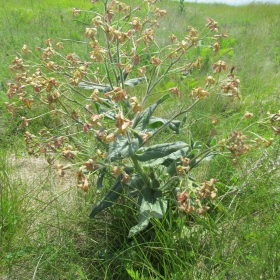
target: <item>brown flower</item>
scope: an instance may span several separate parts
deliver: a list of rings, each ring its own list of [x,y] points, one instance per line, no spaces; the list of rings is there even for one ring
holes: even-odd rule
[[[162,60],[155,56],[153,56],[150,60],[151,63],[157,66],[161,64],[162,62]]]
[[[122,112],[119,112],[116,116],[116,120],[115,124],[118,129],[118,134],[124,135],[127,129],[132,123],[133,122],[126,118],[125,119]]]
[[[242,118],[242,120],[243,120],[254,117],[254,114],[247,111],[246,112]]]
[[[227,68],[226,63],[224,61],[220,60],[214,64],[212,68],[214,69],[214,73],[219,73],[223,70],[225,71]]]
[[[215,85],[216,81],[215,80],[212,76],[208,76],[206,79],[206,87],[211,85]]]
[[[180,97],[180,93],[178,87],[176,87],[178,86],[174,87],[167,89],[177,96]]]
[[[198,88],[194,88],[189,95],[189,97],[193,97],[198,99],[199,98],[203,98],[211,96],[209,95],[211,94],[207,91],[203,90],[204,89],[200,87]]]
[[[100,123],[101,119],[105,118],[104,117],[104,115],[102,114],[97,115],[99,114],[93,114],[90,119],[90,124],[92,125],[96,125],[100,127],[102,127],[102,124]]]
[[[132,97],[129,99],[131,103],[132,109],[133,112],[138,113],[142,111],[143,109],[143,108],[139,102],[137,97]]]
[[[104,96],[107,97],[111,96],[112,100],[119,102],[117,101],[123,101],[126,97],[127,99],[127,95],[126,93],[122,88],[118,87],[116,88],[112,91],[105,93]]]

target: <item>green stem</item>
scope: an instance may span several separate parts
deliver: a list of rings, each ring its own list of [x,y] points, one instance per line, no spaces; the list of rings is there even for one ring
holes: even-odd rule
[[[186,109],[176,114],[170,119],[165,123],[157,130],[155,132],[149,139],[150,140],[161,131],[167,126],[175,119],[183,114],[184,114],[190,111],[201,99],[197,99],[195,102]],[[144,145],[144,142],[141,146],[140,147]]]
[[[132,155],[131,158],[133,162],[134,166],[134,167],[136,171],[141,177],[145,183],[147,187],[148,186],[150,185],[150,181],[148,176],[147,175],[143,170],[141,166],[139,164],[138,160],[137,160],[135,155]]]
[[[56,110],[52,110],[50,111],[45,113],[37,116],[30,119],[29,118],[30,121],[40,118],[44,116],[52,113],[58,111]]]
[[[143,106],[151,92],[156,86],[167,74],[173,66],[175,64],[180,60],[183,55],[182,53],[179,57],[170,64],[162,75],[156,80],[152,86],[151,87],[150,83],[147,89],[146,93],[141,104],[143,105],[141,106]],[[156,66],[155,70],[157,68]]]

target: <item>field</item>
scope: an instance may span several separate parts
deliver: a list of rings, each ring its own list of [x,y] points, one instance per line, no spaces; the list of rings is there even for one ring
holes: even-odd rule
[[[55,41],[63,41],[66,51],[79,53],[81,57],[87,53],[89,47],[83,43],[87,17],[72,18],[73,7],[88,11],[93,5],[87,0],[38,1],[28,0],[10,0],[2,2],[0,13],[0,115],[0,279],[132,279],[136,280],[153,279],[211,279],[215,280],[222,279],[280,279],[280,171],[280,139],[262,120],[267,118],[267,112],[275,113],[280,110],[280,5],[268,4],[254,4],[236,7],[219,4],[203,4],[187,3],[182,6],[178,2],[164,1],[159,5],[167,11],[167,16],[160,21],[161,28],[154,34],[163,45],[169,33],[187,34],[188,26],[194,26],[199,30],[204,28],[208,17],[215,19],[223,31],[228,31],[228,38],[221,41],[221,50],[214,59],[198,45],[193,54],[203,57],[203,66],[184,77],[179,75],[159,85],[160,92],[178,84],[182,96],[160,107],[163,117],[173,115],[180,103],[186,102],[190,90],[212,72],[212,64],[219,59],[226,61],[229,66],[235,65],[234,72],[241,81],[241,97],[233,101],[227,98],[210,96],[198,104],[188,116],[189,127],[193,138],[208,145],[212,139],[211,131],[221,139],[237,129],[246,132],[251,137],[274,138],[273,144],[254,149],[235,163],[230,156],[219,155],[208,163],[202,163],[193,173],[200,182],[207,178],[217,178],[218,198],[206,218],[197,221],[180,216],[170,222],[166,217],[162,220],[155,219],[147,232],[133,238],[127,236],[133,221],[132,209],[121,207],[127,198],[122,196],[115,206],[91,219],[87,215],[100,193],[93,189],[87,193],[81,192],[76,186],[76,180],[68,173],[65,178],[59,177],[42,157],[30,157],[25,148],[24,131],[18,128],[21,121],[18,116],[13,116],[6,111],[5,102],[9,101],[6,94],[11,76],[9,65],[25,43],[31,50],[43,45],[46,39],[51,38]],[[34,132],[45,126],[50,127],[54,125],[49,117],[34,123],[27,128]],[[254,126],[251,119],[243,119],[245,112],[253,113]],[[140,1],[123,0],[128,4]],[[212,125],[215,118],[219,119],[219,123]]]

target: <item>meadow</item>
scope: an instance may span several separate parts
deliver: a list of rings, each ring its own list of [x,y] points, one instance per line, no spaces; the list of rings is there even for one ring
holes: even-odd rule
[[[210,74],[214,60],[223,59],[230,65],[235,65],[235,73],[241,81],[241,98],[233,100],[210,96],[197,105],[188,116],[189,126],[193,138],[207,144],[212,141],[211,131],[218,137],[228,135],[235,129],[246,131],[251,125],[251,119],[241,119],[247,111],[253,114],[255,124],[249,132],[250,136],[259,135],[265,139],[274,138],[273,145],[254,149],[234,163],[230,156],[218,155],[208,163],[203,163],[193,172],[197,179],[217,178],[218,197],[205,219],[194,220],[184,215],[152,221],[152,226],[144,233],[132,238],[127,236],[134,217],[129,208],[121,208],[127,197],[121,197],[116,205],[92,219],[88,219],[89,212],[99,193],[93,190],[85,194],[76,188],[76,180],[69,176],[61,179],[48,165],[43,157],[32,157],[27,154],[24,139],[24,131],[18,128],[20,118],[7,113],[5,105],[9,100],[6,94],[11,75],[9,66],[14,57],[20,55],[21,48],[26,43],[31,50],[43,45],[46,39],[51,38],[55,41],[63,41],[65,50],[86,55],[89,47],[83,43],[85,29],[89,19],[85,17],[72,17],[73,7],[87,11],[93,6],[88,0],[71,0],[56,1],[10,0],[3,3],[0,12],[0,62],[0,241],[0,279],[158,279],[280,279],[280,190],[279,186],[280,172],[280,138],[260,120],[267,117],[267,112],[277,112],[280,108],[280,32],[280,5],[270,4],[254,4],[236,7],[219,4],[202,4],[188,3],[183,6],[173,1],[164,1],[159,5],[167,11],[167,16],[161,20],[161,28],[156,33],[160,43],[164,44],[168,33],[185,34],[189,25],[204,29],[207,17],[215,19],[223,31],[228,31],[229,39],[221,41],[221,49],[217,58],[210,57],[208,52],[198,46],[193,52],[203,57],[201,70],[195,70],[184,77],[180,75],[159,86],[163,90],[178,84],[182,94],[181,99],[173,99],[160,108],[164,116],[172,115],[179,104],[186,101],[190,90]],[[27,128],[34,132],[43,126],[53,127],[52,120],[46,117]],[[213,118],[219,119],[218,123],[213,124]],[[123,1],[130,4],[136,1]]]

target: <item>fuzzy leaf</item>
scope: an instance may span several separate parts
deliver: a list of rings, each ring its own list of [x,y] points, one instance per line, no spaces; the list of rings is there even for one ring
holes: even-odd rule
[[[137,159],[140,161],[148,161],[154,159],[163,158],[168,155],[184,148],[187,148],[188,146],[189,145],[182,141],[178,141],[176,142],[161,144],[154,145],[147,148],[144,148],[140,151],[143,153],[136,154]]]
[[[98,89],[99,91],[104,92],[108,92],[112,90],[114,90],[109,86],[103,85],[91,83],[80,82],[78,85],[78,87],[88,90]]]
[[[127,80],[124,84],[131,87],[137,86],[136,85],[144,80],[146,80],[146,78],[142,77],[138,78],[135,78]]]
[[[149,187],[145,187],[142,191],[139,197],[140,212],[145,214],[145,216],[149,219],[153,217],[158,218],[162,218],[167,208],[167,203],[162,198],[162,192],[158,189],[153,189]]]
[[[147,126],[148,129],[153,129],[161,127],[163,125],[168,122],[168,121],[169,120],[158,117],[156,117],[152,116],[149,121],[149,122]],[[174,120],[169,123],[168,127],[176,133],[178,134],[179,132],[180,123],[182,123],[178,120]]]
[[[131,176],[130,185],[131,187],[135,189],[141,190],[145,184],[144,180],[142,178],[139,174],[134,174]]]
[[[125,138],[120,138],[122,139],[117,139],[117,140],[109,144],[109,152],[107,157],[112,160],[116,160],[117,159],[130,157],[131,155],[135,154],[135,153],[139,147],[139,144],[138,139],[132,139],[132,141],[130,142]]]
[[[154,189],[158,189],[160,187],[160,183],[155,177],[152,181],[152,188]]]
[[[138,217],[138,219],[139,223],[135,226],[130,229],[128,237],[132,237],[133,236],[139,232],[147,228],[149,224],[149,220],[144,214],[140,213]]]
[[[114,202],[118,199],[121,194],[123,190],[123,186],[121,183],[121,176],[119,176],[116,180],[114,184],[111,188],[102,199],[100,202],[94,205],[90,214],[89,217],[92,218],[97,214],[103,210],[109,207],[114,204]]]
[[[170,97],[170,96],[171,95],[167,94],[163,96],[162,96],[157,102],[151,105],[143,111],[137,115],[137,116],[134,120],[132,127],[133,128],[138,131],[142,131],[146,128],[153,113],[159,104],[160,104]]]
[[[187,157],[190,155],[191,151],[190,147],[188,146],[184,148],[176,151],[176,152],[170,154],[164,157],[156,159],[156,160],[150,162],[149,165],[150,167],[155,166],[161,164],[162,164],[165,166],[167,166],[172,162],[181,158],[182,157]]]
[[[129,233],[129,237],[130,237],[147,228],[148,227],[150,218],[162,218],[167,209],[167,203],[166,201],[162,199],[162,193],[160,190],[156,189],[149,188],[148,187],[144,189],[143,189],[139,197],[140,213],[138,217],[139,223],[135,226],[130,229]]]
[[[176,174],[177,170],[176,171],[176,166],[179,164],[181,156],[182,157],[190,157],[191,151],[190,147],[186,147],[186,148],[181,149],[164,157],[153,160],[148,162],[147,165],[147,166],[151,168],[151,167],[159,165],[163,165],[167,167],[167,171],[170,176],[172,176]]]

